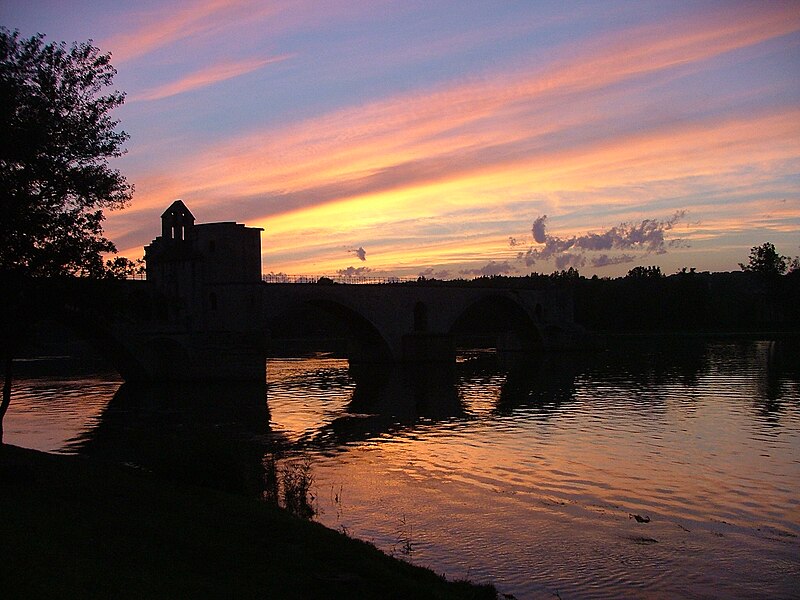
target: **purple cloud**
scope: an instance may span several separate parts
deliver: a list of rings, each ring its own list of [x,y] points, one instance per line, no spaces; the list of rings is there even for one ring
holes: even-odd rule
[[[465,275],[486,276],[488,277],[512,272],[514,269],[507,260],[500,263],[493,260],[478,269],[468,269],[459,271],[459,273]]]
[[[545,228],[546,215],[535,219],[532,226],[534,241],[545,246],[540,248],[530,247],[524,252],[518,253],[517,258],[524,261],[527,266],[533,266],[537,261],[555,258],[557,268],[563,268],[563,265],[582,266],[587,262],[582,258],[583,252],[618,250],[631,250],[640,251],[646,254],[663,254],[667,252],[667,248],[682,244],[682,240],[667,241],[666,236],[676,223],[686,215],[686,211],[679,211],[667,220],[645,219],[638,223],[621,223],[601,233],[588,233],[584,235],[565,238],[547,235]],[[591,261],[596,267],[629,262],[635,258],[625,253],[620,257],[611,257],[606,254]]]
[[[579,268],[584,266],[586,262],[585,257],[581,254],[569,253],[565,253],[555,257],[555,265],[556,269],[561,270],[570,267]]]
[[[633,262],[636,258],[634,255],[624,254],[616,256],[610,256],[607,254],[603,254],[591,259],[591,265],[596,268],[600,268],[613,265]]]
[[[372,271],[369,267],[355,267],[351,266],[344,269],[337,270],[337,274],[344,277],[358,277],[365,276]]]
[[[447,270],[442,270],[436,271],[432,268],[428,268],[418,274],[419,277],[423,277],[429,279],[438,279],[442,280],[448,278],[451,272]]]
[[[532,227],[532,231],[533,237],[535,242],[540,243],[546,243],[546,238],[545,223],[548,215],[544,215],[534,220]]]
[[[347,250],[348,254],[349,253],[355,254],[361,261],[366,261],[366,252],[364,248],[360,246],[357,248],[352,248]]]

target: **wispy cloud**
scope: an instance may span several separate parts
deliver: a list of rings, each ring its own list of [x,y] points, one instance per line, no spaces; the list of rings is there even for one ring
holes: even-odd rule
[[[592,266],[596,268],[600,268],[614,265],[630,263],[636,260],[636,255],[624,254],[614,256],[610,256],[607,254],[602,254],[591,259]]]
[[[762,193],[776,171],[800,157],[800,109],[790,103],[752,110],[732,103],[730,98],[705,98],[662,115],[653,89],[665,81],[706,69],[713,58],[800,31],[800,15],[791,5],[772,3],[754,10],[739,8],[616,33],[613,38],[586,41],[566,59],[541,66],[519,68],[374,101],[279,127],[262,128],[187,154],[137,181],[139,205],[161,207],[168,198],[183,197],[208,211],[209,218],[235,218],[266,225],[275,247],[296,247],[307,231],[322,229],[330,236],[330,252],[319,260],[333,266],[343,247],[351,248],[354,230],[371,251],[393,223],[406,222],[409,240],[393,248],[381,248],[381,260],[399,259],[405,251],[419,265],[454,264],[456,252],[483,266],[490,257],[477,251],[490,249],[496,267],[509,255],[508,234],[521,231],[535,214],[582,214],[584,232],[591,214],[639,214],[626,222],[642,224],[643,204],[658,200],[663,215],[685,206],[696,213],[697,193],[726,192],[733,198]],[[441,244],[428,244],[420,232],[423,223],[444,222]],[[573,248],[560,251],[561,261],[580,262],[582,254]],[[536,242],[544,241],[544,221],[528,230]],[[176,82],[171,91],[187,89],[208,79]],[[590,258],[608,264],[620,256]],[[563,239],[580,238],[578,226]],[[166,172],[181,173],[171,181]],[[509,229],[511,221],[523,226]],[[796,215],[800,208],[783,212]]]
[[[166,98],[205,87],[255,71],[267,65],[285,60],[291,56],[284,55],[273,57],[230,62],[214,65],[186,76],[178,80],[143,92],[132,98],[132,101],[152,101]]]
[[[149,13],[141,13],[137,15],[142,24],[138,26],[134,24],[126,33],[119,34],[102,42],[102,47],[108,49],[113,53],[115,64],[120,64],[142,56],[156,49],[196,35],[210,31],[219,25],[219,21],[236,8],[251,4],[246,0],[202,0],[194,2],[170,5],[169,8]]]
[[[430,279],[446,279],[450,277],[450,270],[437,270],[431,267],[418,273],[418,277],[422,277]]]
[[[190,168],[181,171],[203,179],[184,183],[197,189],[223,188],[246,195],[308,190],[306,196],[322,203],[392,187],[409,187],[418,183],[438,181],[497,166],[506,167],[520,161],[548,155],[560,160],[559,152],[595,142],[609,145],[608,135],[619,137],[631,132],[613,131],[596,140],[583,129],[591,126],[591,113],[563,111],[565,101],[583,102],[614,82],[663,69],[672,69],[800,28],[800,16],[790,13],[780,17],[767,11],[750,21],[719,24],[713,31],[675,36],[673,31],[637,32],[642,43],[621,47],[591,48],[591,53],[573,58],[572,62],[530,73],[513,72],[482,81],[376,102],[274,130],[258,131],[186,159],[194,165],[202,165],[202,171]],[[692,135],[710,125],[694,123]],[[296,207],[292,202],[281,205],[288,211]],[[680,124],[670,123],[671,131],[680,131]]]
[[[220,45],[227,40],[251,40],[266,31],[274,38],[294,32],[318,30],[335,22],[348,22],[360,16],[381,12],[384,2],[375,0],[367,6],[357,3],[322,3],[310,0],[187,0],[179,2],[163,2],[163,8],[133,10],[124,15],[127,21],[124,33],[113,35],[101,41],[100,46],[112,52],[115,65],[121,65],[167,48],[182,46],[201,50]]]

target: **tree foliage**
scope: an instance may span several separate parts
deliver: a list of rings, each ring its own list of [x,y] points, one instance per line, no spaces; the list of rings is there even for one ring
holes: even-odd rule
[[[118,121],[112,119],[109,112],[124,102],[124,93],[108,90],[116,73],[110,62],[110,54],[104,54],[90,43],[45,43],[43,34],[21,40],[19,33],[0,27],[0,120],[3,124],[3,138],[0,146],[0,271],[15,272],[29,276],[83,275],[98,276],[105,274],[102,254],[116,251],[114,244],[103,235],[103,209],[123,208],[131,198],[132,188],[120,172],[109,167],[108,159],[122,155],[127,133],[117,130]]]
[[[581,276],[578,270],[570,266],[567,270],[555,271],[549,275],[550,279],[555,282],[563,282],[567,283],[571,282],[575,282],[579,280]]]
[[[630,270],[629,271],[626,276],[627,279],[646,280],[655,280],[662,279],[664,276],[659,266],[637,266]]]
[[[117,256],[112,259],[106,261],[105,266],[105,277],[109,279],[128,279],[132,278],[143,277],[145,273],[145,265],[143,259],[131,260],[123,256]]]
[[[740,268],[745,271],[758,273],[766,275],[781,275],[786,272],[788,265],[788,258],[779,254],[772,243],[766,241],[763,245],[751,247],[748,264],[739,263]]]
[[[11,400],[13,356],[27,337],[27,327],[46,304],[34,282],[63,275],[102,277],[125,272],[136,265],[112,261],[107,270],[102,254],[116,251],[115,245],[102,234],[103,209],[124,208],[134,191],[123,175],[109,167],[108,158],[121,156],[127,133],[117,130],[118,123],[108,113],[124,102],[124,93],[108,90],[116,73],[110,62],[110,56],[89,43],[45,43],[43,34],[21,40],[19,32],[0,27],[0,183],[0,297],[3,307],[0,316],[0,346],[3,356],[3,390],[0,402],[0,442],[2,446],[2,422]]]

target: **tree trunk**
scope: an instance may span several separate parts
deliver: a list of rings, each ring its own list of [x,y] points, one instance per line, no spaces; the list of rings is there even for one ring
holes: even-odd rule
[[[0,446],[3,446],[3,421],[11,400],[12,368],[13,359],[11,353],[8,353],[5,359],[4,382],[2,394],[2,401],[0,401]]]

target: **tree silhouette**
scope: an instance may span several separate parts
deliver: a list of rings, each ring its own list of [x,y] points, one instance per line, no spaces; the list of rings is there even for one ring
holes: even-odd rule
[[[637,266],[627,272],[626,278],[639,280],[650,279],[662,279],[664,276],[659,266]]]
[[[130,200],[133,189],[119,171],[110,168],[107,161],[123,153],[122,145],[128,136],[108,114],[124,102],[124,93],[108,90],[116,73],[110,62],[110,54],[104,54],[90,43],[45,43],[41,33],[26,40],[20,38],[19,32],[0,27],[0,123],[4,124],[0,151],[0,284],[4,306],[1,339],[4,354],[5,378],[0,413],[0,444],[2,440],[2,421],[10,401],[12,356],[24,333],[32,293],[25,288],[33,278],[73,275],[99,277],[106,274],[102,253],[117,252],[114,244],[103,235],[103,209],[123,208]]]
[[[145,275],[145,266],[143,258],[133,261],[123,256],[118,256],[113,259],[106,261],[104,274],[107,279],[125,279],[139,277]]]
[[[773,243],[767,242],[759,246],[755,246],[751,248],[748,264],[739,263],[740,268],[745,271],[758,273],[766,275],[781,275],[786,273],[788,257],[778,254]]]

